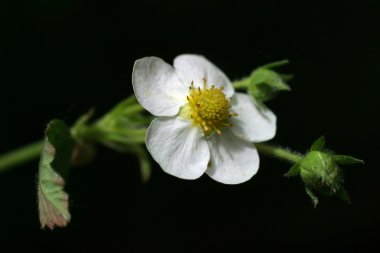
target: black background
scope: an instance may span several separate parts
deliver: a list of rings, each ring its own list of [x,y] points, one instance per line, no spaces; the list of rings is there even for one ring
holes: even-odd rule
[[[261,249],[280,251],[305,252],[316,251],[359,252],[375,245],[379,237],[379,169],[377,165],[379,130],[378,122],[380,71],[379,1],[332,1],[325,3],[318,1],[231,1],[227,3],[220,1],[105,1],[45,0],[23,1],[0,1],[1,54],[0,59],[0,151],[4,152],[41,138],[46,124],[52,118],[62,118],[69,124],[93,106],[99,116],[131,93],[131,74],[133,63],[138,58],[154,55],[171,62],[176,55],[184,53],[203,54],[218,66],[233,80],[248,74],[256,67],[275,60],[289,59],[292,63],[281,70],[295,74],[295,79],[291,82],[292,92],[282,94],[267,105],[278,115],[278,130],[275,142],[303,152],[322,134],[326,135],[328,147],[340,153],[354,155],[367,161],[365,166],[351,167],[345,170],[346,187],[354,204],[348,205],[337,199],[321,198],[319,207],[314,210],[299,181],[284,179],[281,175],[289,168],[288,164],[262,157],[259,173],[249,182],[234,187],[217,183],[205,176],[195,181],[187,181],[168,176],[155,164],[152,179],[146,186],[140,183],[138,164],[134,157],[100,148],[98,157],[91,165],[73,170],[67,187],[71,200],[72,223],[65,229],[40,231],[36,203],[36,183],[37,161],[0,175],[0,252],[13,252],[20,250],[27,252],[150,252],[174,250],[178,252],[232,252],[238,250],[249,252]]]

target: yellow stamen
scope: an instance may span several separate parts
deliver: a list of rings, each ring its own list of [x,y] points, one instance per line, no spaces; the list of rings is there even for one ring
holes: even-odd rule
[[[231,116],[236,116],[238,114],[230,111],[231,106],[229,101],[223,92],[223,87],[217,88],[213,85],[208,90],[207,85],[207,80],[203,78],[203,89],[194,87],[194,83],[192,80],[189,93],[187,97],[188,104],[183,107],[180,113],[180,116],[191,119],[194,125],[199,126],[203,131],[206,136],[207,136],[215,132],[218,134],[222,134],[222,128],[233,126],[229,123]]]

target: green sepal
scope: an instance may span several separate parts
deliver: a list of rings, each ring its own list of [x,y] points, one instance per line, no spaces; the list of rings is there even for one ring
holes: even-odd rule
[[[335,162],[342,165],[351,164],[364,164],[364,161],[360,159],[351,156],[343,155],[334,155],[333,158]]]
[[[139,162],[141,179],[143,183],[147,183],[150,179],[151,175],[151,170],[152,170],[149,156],[146,150],[143,146],[136,144],[134,145],[118,143],[116,143],[111,146],[112,145],[106,145],[110,148],[122,153],[128,153],[133,154],[137,156]]]
[[[141,113],[145,110],[138,102],[135,96],[132,95],[126,99],[120,102],[99,120],[95,123],[99,126],[107,128],[117,128],[121,129],[123,128],[132,129],[138,127],[144,126],[150,123],[153,118],[149,115],[145,115]]]
[[[308,194],[313,200],[314,203],[318,203],[314,193],[322,194],[328,196],[335,196],[343,200],[348,203],[351,203],[350,198],[348,194],[342,185],[344,181],[342,175],[342,170],[340,165],[349,164],[365,163],[361,160],[348,155],[337,155],[331,150],[325,149],[325,138],[322,136],[312,144],[309,152],[298,162],[299,166],[299,173],[300,177],[304,183]]]
[[[294,177],[298,176],[300,171],[300,167],[299,167],[298,163],[297,163],[293,165],[286,174],[283,175],[286,177]]]
[[[270,69],[279,67],[289,64],[289,60],[285,59],[286,60],[282,60],[266,64],[262,66],[261,67],[261,68],[265,68]]]
[[[71,218],[68,207],[68,194],[64,191],[65,181],[67,177],[73,148],[74,142],[71,136],[70,131],[63,121],[59,120],[52,120],[48,125],[45,134],[45,138],[39,166],[38,181],[38,202],[40,223],[42,228],[46,226],[52,229],[55,227],[65,227]]]
[[[109,112],[95,123],[93,129],[97,137],[97,142],[102,143],[102,144],[120,152],[127,152],[135,154],[139,160],[141,177],[143,182],[145,183],[150,180],[151,172],[151,166],[149,157],[146,151],[140,144],[145,143],[146,131],[146,126],[152,121],[153,117],[149,115],[144,114],[144,109],[138,102],[135,96],[132,95],[118,104]]]
[[[312,145],[310,149],[310,151],[319,151],[323,150],[323,149],[325,146],[325,138],[326,137],[322,136],[320,138],[315,141]]]
[[[313,192],[313,191],[306,186],[305,185],[305,189],[307,194],[310,198],[314,206],[314,208],[316,208],[319,202],[318,198]]]
[[[287,82],[293,79],[294,77],[294,75],[290,74],[280,74],[280,76],[284,82]]]
[[[135,148],[135,152],[138,157],[139,162],[140,166],[140,170],[141,178],[143,183],[147,183],[150,179],[151,175],[151,165],[149,157],[146,150],[141,146],[139,146]]]
[[[343,186],[342,186],[336,191],[335,195],[342,200],[348,203],[349,204],[351,204],[351,200],[347,192]]]
[[[88,122],[91,116],[90,112],[81,117],[74,126],[72,132],[76,139],[80,139],[87,142],[100,143],[112,148],[118,149],[119,146],[140,144],[145,142],[146,126],[150,123],[153,118],[149,115],[143,114],[144,108],[139,104],[134,96],[130,96],[130,97],[122,101],[102,117],[93,123]]]
[[[90,148],[92,144],[101,144],[122,153],[126,152],[135,154],[139,158],[141,176],[143,182],[147,182],[149,180],[151,173],[150,160],[144,148],[140,145],[145,142],[147,127],[153,119],[153,116],[146,114],[143,107],[138,102],[135,96],[132,95],[119,103],[108,112],[96,121],[88,122],[92,115],[92,112],[83,115],[74,125],[72,132],[76,140],[80,140],[79,144],[90,144]],[[90,156],[93,153],[88,152]]]

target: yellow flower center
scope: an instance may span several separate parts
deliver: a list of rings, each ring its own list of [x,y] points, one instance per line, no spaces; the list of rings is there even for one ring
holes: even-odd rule
[[[230,101],[228,100],[223,92],[223,87],[217,89],[213,84],[209,90],[206,86],[207,83],[205,79],[203,81],[203,89],[200,88],[196,89],[192,81],[189,94],[187,97],[188,103],[181,109],[180,116],[185,118],[189,118],[193,121],[194,125],[201,127],[205,135],[207,136],[214,132],[220,134],[223,127],[233,126],[229,123],[229,119],[233,116],[237,116],[237,114],[230,111]]]

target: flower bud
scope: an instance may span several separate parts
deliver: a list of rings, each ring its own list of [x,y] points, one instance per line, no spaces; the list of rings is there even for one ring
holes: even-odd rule
[[[310,151],[299,163],[299,173],[301,178],[307,187],[311,189],[319,190],[336,192],[339,188],[342,181],[340,170],[333,158],[332,155],[319,151]]]
[[[334,195],[350,204],[350,198],[343,186],[342,187],[343,179],[341,170],[338,165],[363,163],[362,160],[350,156],[342,155],[336,155],[331,152],[324,149],[325,141],[324,136],[315,141],[308,152],[304,157],[294,164],[291,168],[284,176],[291,177],[300,176],[305,185],[306,192],[313,202],[315,207],[318,203],[318,198],[315,194],[315,192],[330,196]]]
[[[94,113],[92,110],[80,117],[71,129],[71,133],[76,142],[72,156],[71,163],[79,166],[90,162],[96,154],[96,144],[101,144],[120,152],[125,153],[134,153],[139,159],[142,178],[144,182],[148,181],[151,173],[150,161],[146,153],[145,149],[141,148],[141,144],[145,142],[146,130],[152,119],[152,117],[143,113],[144,108],[138,104],[135,95],[130,97],[119,103],[114,108],[99,119],[95,121],[90,121]]]
[[[260,67],[254,70],[249,76],[238,81],[234,82],[234,88],[246,88],[249,95],[250,95],[258,102],[264,102],[273,98],[278,92],[283,91],[289,91],[290,89],[286,82],[292,78],[292,75],[283,75],[271,69],[282,66],[288,64],[287,59],[282,61],[274,62]]]

